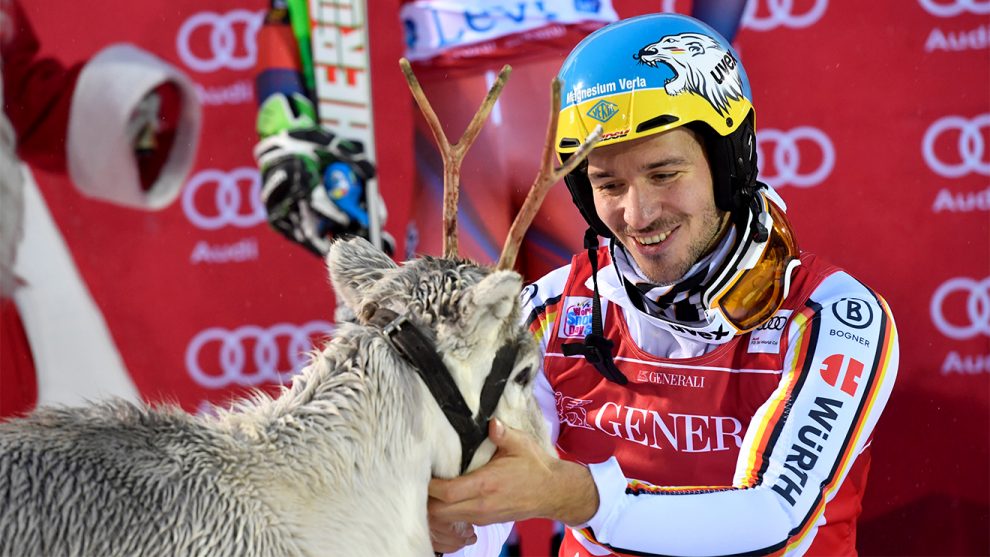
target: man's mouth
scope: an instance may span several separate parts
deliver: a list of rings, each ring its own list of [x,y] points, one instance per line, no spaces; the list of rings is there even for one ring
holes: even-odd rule
[[[673,232],[673,230],[661,232],[648,236],[637,236],[633,238],[639,245],[646,246],[650,246],[659,244],[665,241]]]

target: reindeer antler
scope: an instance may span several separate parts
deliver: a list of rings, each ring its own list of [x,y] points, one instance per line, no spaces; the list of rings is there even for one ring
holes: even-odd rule
[[[510,228],[507,238],[496,267],[500,270],[509,270],[514,268],[517,256],[526,232],[533,220],[550,188],[579,165],[587,156],[596,142],[601,138],[602,126],[597,126],[577,150],[560,168],[553,168],[554,145],[561,103],[561,85],[559,79],[555,77],[551,84],[551,114],[546,134],[546,139],[541,158],[541,167],[522,206]]]
[[[463,158],[477,137],[505,84],[511,71],[511,66],[504,65],[489,92],[458,142],[454,146],[450,144],[434,111],[413,72],[408,59],[400,58],[400,65],[412,93],[431,129],[440,150],[444,169],[443,235],[444,239],[443,257],[455,257],[458,251],[457,240],[457,202],[458,198],[460,169]]]
[[[457,203],[459,191],[460,168],[463,158],[475,140],[507,81],[511,67],[505,64],[481,105],[458,142],[454,146],[450,144],[435,113],[415,75],[408,60],[401,57],[400,65],[412,93],[433,133],[441,153],[444,169],[444,205],[443,210],[444,258],[457,256]],[[500,270],[513,269],[525,234],[550,188],[580,164],[586,157],[601,136],[602,128],[598,125],[565,164],[553,169],[554,144],[561,102],[561,85],[559,79],[554,78],[551,84],[551,113],[541,160],[541,167],[521,208],[510,228],[504,247],[496,266]]]

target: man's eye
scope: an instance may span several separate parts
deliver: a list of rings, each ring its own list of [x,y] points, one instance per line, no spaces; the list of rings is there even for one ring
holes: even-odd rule
[[[659,182],[662,183],[667,182],[674,179],[678,174],[677,172],[672,172],[670,173],[659,173],[651,175],[651,179],[655,182]]]

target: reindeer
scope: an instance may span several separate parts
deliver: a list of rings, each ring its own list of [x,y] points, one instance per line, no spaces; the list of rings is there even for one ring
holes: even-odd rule
[[[492,416],[539,439],[551,451],[539,409],[531,396],[532,380],[539,365],[537,347],[519,321],[520,276],[511,270],[522,236],[547,190],[583,158],[583,152],[555,171],[550,156],[560,97],[560,84],[554,81],[552,117],[542,167],[495,269],[456,258],[456,194],[460,160],[479,131],[509,74],[506,66],[459,143],[451,147],[406,60],[400,61],[411,89],[440,143],[446,165],[444,258],[424,257],[398,265],[362,238],[335,242],[326,260],[333,286],[358,321],[339,325],[334,336],[276,398],[259,392],[214,416],[192,416],[172,406],[145,407],[118,400],[74,408],[41,408],[30,416],[0,424],[0,555],[201,555],[205,556],[386,555],[432,555],[426,511],[427,487],[430,476],[449,478],[484,464],[495,451],[485,432]]]

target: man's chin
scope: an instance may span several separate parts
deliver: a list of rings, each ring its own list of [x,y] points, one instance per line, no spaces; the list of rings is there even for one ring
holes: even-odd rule
[[[680,269],[681,266],[673,265],[664,262],[668,258],[652,258],[634,257],[638,266],[650,283],[657,286],[670,286],[677,283],[683,276],[687,269]]]

